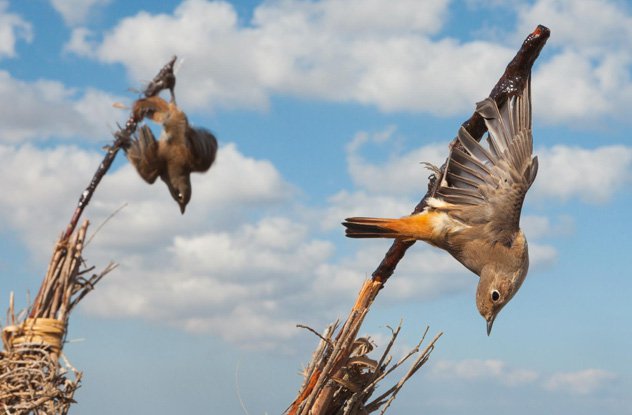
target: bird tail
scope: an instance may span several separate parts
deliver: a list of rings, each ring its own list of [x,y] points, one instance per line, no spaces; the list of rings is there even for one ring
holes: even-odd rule
[[[427,214],[423,213],[396,219],[357,217],[348,218],[342,223],[346,228],[346,236],[352,238],[391,238],[414,239],[429,239],[432,234],[432,228]]]

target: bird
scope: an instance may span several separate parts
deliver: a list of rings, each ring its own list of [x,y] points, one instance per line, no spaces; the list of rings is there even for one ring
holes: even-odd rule
[[[519,93],[508,98],[499,108],[494,99],[488,98],[476,104],[476,112],[483,118],[488,131],[487,146],[478,143],[462,125],[451,148],[438,186],[427,200],[427,206],[419,213],[396,219],[360,217],[347,218],[342,224],[346,227],[346,236],[353,238],[396,238],[404,240],[421,240],[446,251],[469,270],[479,276],[476,294],[476,307],[485,320],[488,337],[499,313],[516,294],[526,277],[529,265],[528,245],[526,237],[519,224],[522,207],[527,192],[535,180],[538,169],[538,159],[533,154],[530,85],[530,79]],[[441,169],[428,165],[439,174]]]
[[[186,115],[175,103],[173,96],[169,103],[159,96],[154,96],[137,100],[133,106],[132,115],[135,120],[141,120],[146,117],[163,126],[162,133],[157,142],[150,128],[146,125],[140,126],[136,138],[131,140],[126,151],[128,159],[143,179],[149,184],[153,184],[158,177],[166,184],[172,197],[178,204],[182,215],[191,198],[192,192],[190,177],[191,172],[206,172],[215,161],[218,145],[216,137],[210,132],[203,128],[194,128],[190,126]]]

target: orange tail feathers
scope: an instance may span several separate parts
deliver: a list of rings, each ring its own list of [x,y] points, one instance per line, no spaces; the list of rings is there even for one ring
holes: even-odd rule
[[[432,225],[430,219],[431,214],[424,212],[418,214],[396,219],[358,217],[348,218],[342,223],[346,228],[346,236],[352,238],[390,238],[413,239],[430,239],[432,235]]]

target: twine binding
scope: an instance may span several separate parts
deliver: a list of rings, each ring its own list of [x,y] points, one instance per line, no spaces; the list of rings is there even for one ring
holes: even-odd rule
[[[43,346],[49,349],[51,355],[55,360],[61,353],[66,326],[65,322],[56,319],[48,318],[27,318],[24,322],[18,325],[13,325],[5,327],[2,332],[2,339],[5,350],[9,351],[21,346],[32,345]]]

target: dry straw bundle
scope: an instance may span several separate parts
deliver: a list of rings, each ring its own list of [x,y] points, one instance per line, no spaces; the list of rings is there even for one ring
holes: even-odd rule
[[[111,263],[100,273],[86,277],[94,268],[81,268],[84,264],[82,253],[88,225],[87,220],[69,240],[63,237],[57,242],[45,277],[27,318],[20,322],[16,319],[12,295],[7,325],[2,331],[4,351],[0,353],[0,406],[4,413],[11,414],[29,413],[63,414],[67,412],[81,378],[81,373],[74,369],[64,357],[64,368],[59,363],[67,328],[68,319],[72,310],[87,293],[109,272],[115,268],[115,264]],[[73,374],[72,379],[67,378],[69,373]]]
[[[373,351],[374,346],[368,337],[351,337],[335,341],[332,337],[338,325],[337,321],[328,327],[323,336],[318,335],[321,340],[313,355],[310,363],[303,372],[306,382],[302,385],[299,396],[287,411],[289,415],[325,414],[348,415],[367,414],[381,410],[380,414],[384,414],[403,386],[429,359],[437,341],[442,333],[437,334],[423,350],[420,348],[428,332],[427,328],[418,344],[400,359],[392,364],[391,350],[396,341],[401,329],[401,323],[395,330],[391,330],[391,339],[377,361],[367,356]],[[414,359],[408,370],[398,382],[376,397],[373,396],[378,384],[413,357]],[[349,356],[346,364],[336,370],[334,363],[342,356]],[[360,322],[361,318],[355,322]]]

